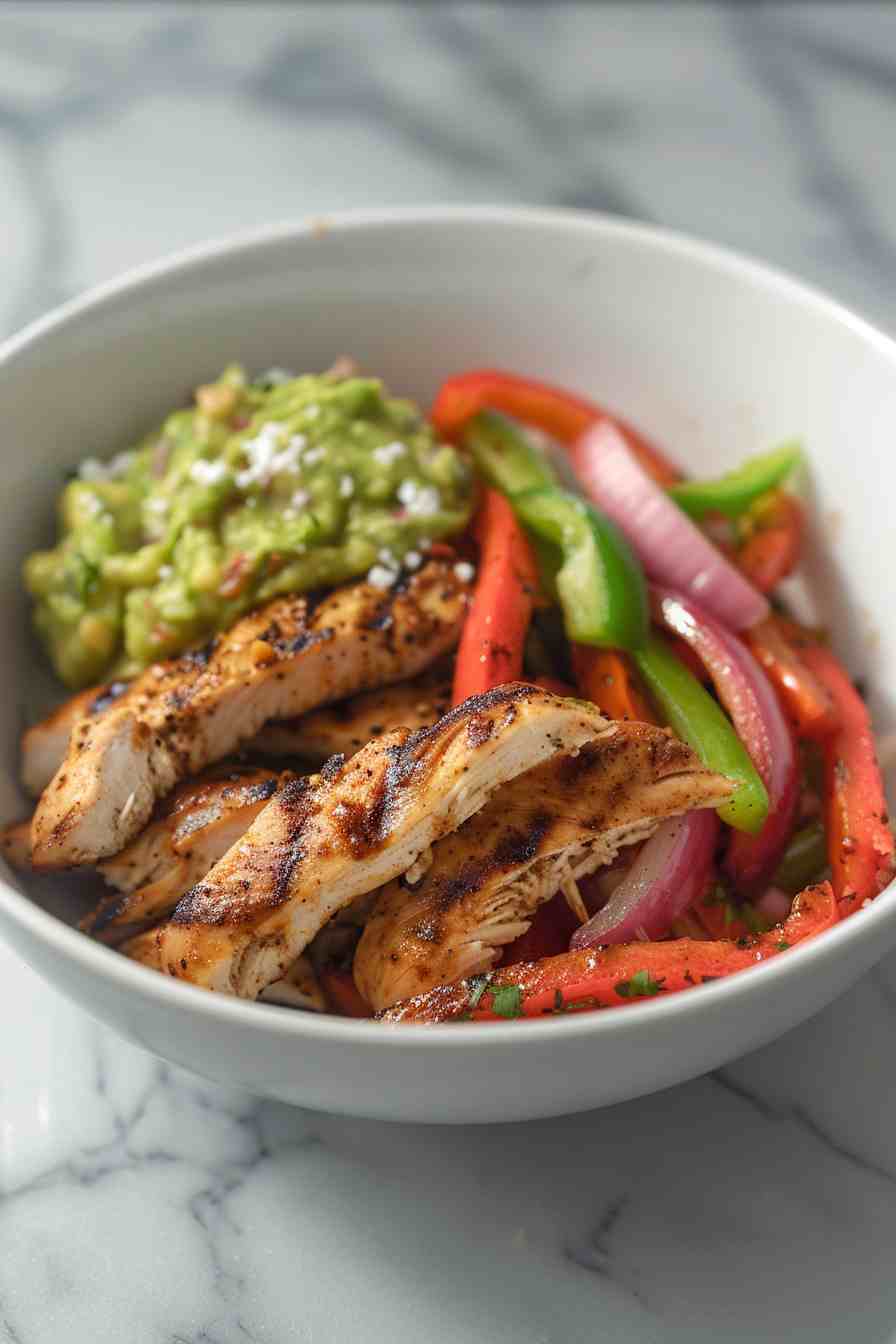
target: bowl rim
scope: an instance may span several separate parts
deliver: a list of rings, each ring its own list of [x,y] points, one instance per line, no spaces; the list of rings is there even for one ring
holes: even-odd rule
[[[0,344],[0,369],[46,337],[83,318],[100,315],[105,306],[124,297],[137,299],[157,281],[222,260],[239,263],[240,258],[289,241],[317,243],[330,234],[387,230],[396,226],[543,229],[599,238],[614,238],[701,264],[709,270],[742,280],[850,330],[896,364],[896,340],[837,300],[782,270],[726,247],[678,231],[591,211],[510,205],[453,205],[347,210],[288,220],[192,245],[130,269],[58,306]],[[420,1024],[404,1023],[390,1031],[380,1022],[287,1011],[275,1006],[208,992],[127,960],[115,950],[94,941],[15,890],[0,873],[0,903],[12,920],[60,956],[76,962],[80,973],[108,980],[164,1007],[278,1036],[380,1048],[392,1052],[419,1048],[424,1040]],[[764,995],[775,983],[805,973],[852,944],[869,940],[896,915],[896,880],[867,907],[847,921],[773,959],[753,967],[749,975],[736,974],[686,992],[627,1005],[624,1013],[587,1012],[518,1021],[514,1032],[505,1023],[425,1024],[425,1042],[441,1050],[483,1049],[500,1041],[505,1049],[525,1049],[531,1040],[591,1037],[647,1030],[659,1019],[669,1023],[728,1001]]]

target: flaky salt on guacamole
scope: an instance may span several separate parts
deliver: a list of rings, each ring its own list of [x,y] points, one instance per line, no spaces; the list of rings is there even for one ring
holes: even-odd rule
[[[128,676],[229,626],[241,614],[278,594],[331,586],[365,574],[385,588],[403,565],[414,568],[430,540],[455,534],[467,524],[472,504],[473,477],[466,461],[454,446],[439,443],[413,403],[390,397],[379,381],[371,378],[289,374],[276,369],[250,383],[241,367],[232,366],[215,382],[198,388],[194,407],[176,411],[138,445],[107,462],[87,459],[59,497],[60,538],[54,549],[31,554],[25,565],[25,583],[35,600],[34,621],[61,679],[76,688],[110,675]]]

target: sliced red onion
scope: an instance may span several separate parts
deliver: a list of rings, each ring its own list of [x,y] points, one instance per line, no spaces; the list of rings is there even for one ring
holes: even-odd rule
[[[756,837],[739,832],[733,834],[724,864],[740,886],[752,886],[770,875],[784,851],[792,829],[799,796],[797,755],[793,735],[772,687],[760,665],[743,643],[695,602],[665,588],[656,587],[652,594],[655,617],[693,648],[709,672],[717,692],[766,787],[769,797],[769,817]]]
[[[636,938],[653,939],[663,936],[700,894],[710,875],[719,823],[714,810],[703,809],[664,821],[644,846],[628,873],[618,885],[605,906],[573,934],[570,944],[572,951],[597,945],[629,942]]]
[[[704,608],[735,631],[749,627],[768,616],[769,608],[765,597],[741,574],[655,482],[641,468],[618,429],[604,418],[588,429],[570,449],[575,470],[589,497],[617,523],[637,552],[649,576],[699,600]]]

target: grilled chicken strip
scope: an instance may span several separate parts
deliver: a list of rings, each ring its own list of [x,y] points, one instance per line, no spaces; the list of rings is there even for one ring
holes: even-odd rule
[[[301,954],[286,970],[282,977],[269,984],[259,995],[259,1001],[273,1005],[308,1011],[327,1012],[328,1006],[325,995],[309,957]],[[129,939],[121,946],[120,951],[150,969],[158,971],[163,971],[156,929],[151,929]]]
[[[435,846],[432,864],[418,885],[412,887],[401,877],[379,892],[354,958],[354,977],[359,990],[376,1011],[437,986],[492,969],[503,947],[526,931],[538,906],[555,894],[570,877],[574,880],[613,860],[621,847],[647,838],[663,818],[697,808],[716,806],[731,795],[730,781],[705,769],[690,748],[659,729],[641,723],[617,723],[614,732],[584,746],[577,757],[556,757],[499,788],[485,807]]]
[[[367,688],[413,676],[457,643],[469,590],[447,562],[431,561],[410,579],[385,592],[365,582],[335,591],[315,609],[309,597],[285,597],[246,617],[205,648],[149,668],[127,688],[116,704],[98,717],[84,717],[74,726],[66,758],[39,802],[32,825],[32,861],[35,867],[56,868],[92,862],[120,851],[147,822],[157,799],[167,794],[180,780],[233,753],[272,718],[288,718]]]
[[[333,754],[351,755],[369,740],[398,725],[415,729],[432,724],[450,705],[451,671],[443,660],[411,680],[371,691],[292,719],[276,720],[263,726],[248,747],[268,756],[297,756],[310,762],[321,763]],[[21,777],[24,789],[32,796],[39,797],[65,759],[73,725],[84,717],[101,715],[127,690],[127,682],[116,682],[78,693],[23,733],[21,745]]]
[[[259,997],[262,1002],[291,1008],[324,1013],[328,1010],[326,998],[309,959],[304,955],[297,958],[288,969],[283,977],[268,986]]]
[[[250,744],[251,749],[268,756],[290,756],[320,764],[335,753],[350,757],[368,742],[399,726],[414,730],[431,725],[445,713],[451,702],[451,673],[441,662],[412,680],[366,692],[294,719],[274,721],[265,725]]]
[[[83,718],[100,714],[110,707],[123,693],[127,687],[126,682],[114,682],[109,685],[90,688],[71,697],[44,719],[23,732],[21,746],[21,776],[23,787],[30,796],[38,797],[50,782],[66,756],[73,726]]]
[[[157,807],[154,817],[145,830],[120,853],[98,864],[99,871],[116,892],[105,897],[81,923],[82,930],[112,945],[169,916],[179,900],[245,832],[282,782],[293,776],[267,770],[236,766],[213,768],[198,779],[187,781]]]
[[[255,997],[284,971],[336,912],[403,873],[425,869],[433,842],[480,809],[498,787],[556,754],[578,752],[585,743],[617,731],[595,708],[521,683],[512,683],[462,703],[430,728],[412,734],[402,728],[368,745],[341,767],[336,760],[315,779],[290,782],[272,799],[243,838],[179,903],[172,919],[158,934],[158,957],[165,971],[195,984],[244,997]],[[137,959],[152,961],[156,953],[138,951]]]

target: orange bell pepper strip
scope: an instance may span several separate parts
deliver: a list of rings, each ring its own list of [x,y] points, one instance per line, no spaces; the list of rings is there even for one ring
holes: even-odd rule
[[[496,491],[486,489],[473,527],[481,550],[477,581],[462,633],[455,665],[452,704],[458,704],[469,697],[522,677],[524,644],[538,587],[538,569],[532,549],[507,499]]]
[[[894,877],[894,841],[867,708],[838,659],[826,648],[819,644],[804,646],[801,657],[832,697],[839,721],[836,731],[821,744],[824,763],[823,808],[833,886],[842,918],[860,908],[865,900],[873,899]]]
[[[638,687],[634,671],[626,655],[616,650],[604,650],[591,646],[572,644],[572,662],[577,685],[582,697],[594,703],[607,718],[655,723],[656,719],[645,697]]]
[[[798,737],[819,741],[830,735],[838,726],[838,719],[831,694],[809,668],[778,617],[773,615],[743,633],[749,648],[766,672],[795,728]]]
[[[342,1016],[356,1018],[369,1018],[373,1016],[371,1007],[358,991],[350,971],[331,966],[322,969],[318,977],[331,1011]]]
[[[395,1022],[495,1021],[624,1006],[645,998],[674,993],[745,970],[829,929],[838,921],[838,906],[829,882],[808,888],[795,898],[789,918],[771,931],[734,940],[700,940],[685,938],[672,941],[642,942],[595,948],[499,969],[493,973],[442,986],[381,1012],[380,1019]]]
[[[774,490],[756,504],[749,514],[754,530],[737,552],[736,560],[740,569],[762,593],[769,593],[796,568],[799,561],[805,525],[804,509],[796,498],[784,490]]]
[[[610,415],[600,406],[554,386],[499,370],[485,369],[471,371],[448,379],[439,390],[430,413],[430,418],[437,431],[447,439],[454,439],[474,415],[487,408],[499,411],[543,432],[568,446],[594,423],[603,418],[609,419],[620,432],[644,469],[661,485],[667,486],[680,480],[682,474],[655,446],[620,418]]]

